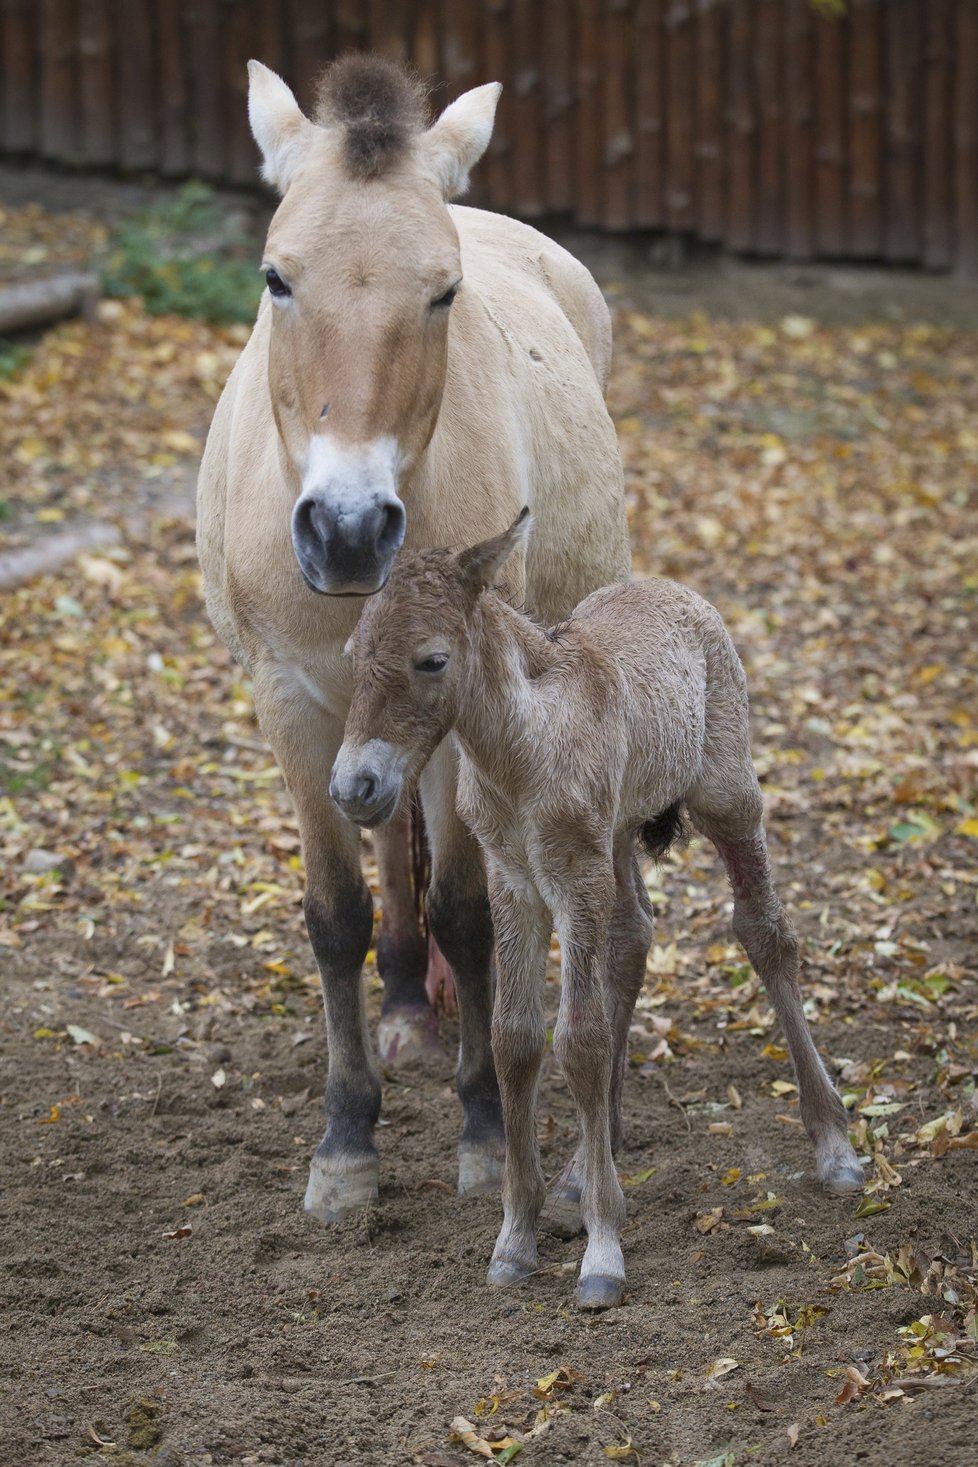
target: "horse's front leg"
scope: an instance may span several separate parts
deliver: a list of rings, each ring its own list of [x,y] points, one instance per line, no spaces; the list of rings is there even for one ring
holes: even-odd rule
[[[372,1134],[380,1111],[381,1089],[367,1037],[361,969],[372,937],[373,903],[360,869],[360,832],[339,813],[328,795],[328,774],[342,738],[342,725],[314,703],[281,686],[273,673],[255,676],[255,702],[262,729],[275,754],[295,804],[306,872],[305,913],[308,931],[320,973],[325,1007],[329,1063],[325,1092],[326,1130],[311,1163],[304,1208],[323,1222],[333,1222],[377,1197],[378,1163]]]
[[[384,1062],[392,1065],[440,1050],[436,1018],[425,991],[430,949],[420,927],[411,869],[411,817],[404,813],[373,835],[379,876],[382,914],[377,946],[377,966],[384,985],[381,1017],[377,1034],[379,1053]]]
[[[500,1184],[505,1145],[501,1106],[490,1041],[493,937],[484,860],[478,844],[456,811],[457,756],[453,744],[447,739],[436,751],[421,777],[420,788],[431,849],[432,871],[427,905],[431,931],[453,972],[459,1012],[460,1044],[456,1081],[463,1108],[463,1129],[459,1149],[458,1189],[462,1194],[495,1190]]]

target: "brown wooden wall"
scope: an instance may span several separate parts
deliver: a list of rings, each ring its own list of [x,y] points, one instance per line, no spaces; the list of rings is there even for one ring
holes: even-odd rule
[[[485,79],[506,83],[493,144],[474,181],[473,202],[529,217],[562,213],[589,227],[675,231],[747,254],[809,258],[883,259],[978,275],[978,0],[848,0],[844,19],[827,17],[806,0],[0,0],[0,151],[92,166],[246,183],[256,180],[256,153],[246,125],[245,61],[255,55],[283,74],[306,103],[318,68],[340,51],[368,47],[410,61],[435,84],[437,105]]]

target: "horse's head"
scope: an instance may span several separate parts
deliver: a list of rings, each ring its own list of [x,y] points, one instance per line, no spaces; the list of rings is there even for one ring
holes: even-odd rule
[[[493,582],[504,563],[524,541],[531,525],[527,507],[503,534],[456,554],[439,548],[401,559],[380,594],[368,602],[346,649],[352,663],[354,691],[341,746],[330,779],[330,795],[351,820],[368,828],[388,821],[399,808],[435,750],[457,721],[467,693],[479,679],[480,699],[485,693],[484,670],[472,632],[481,595]]]
[[[310,588],[327,594],[369,595],[384,584],[405,535],[406,514],[399,492],[415,470],[434,430],[445,384],[450,309],[462,277],[457,233],[445,201],[466,189],[469,170],[488,146],[500,87],[492,83],[464,94],[427,128],[423,95],[400,68],[378,58],[354,56],[338,61],[324,75],[314,122],[304,117],[287,85],[260,63],[250,62],[249,116],[268,180],[284,195],[270,226],[264,258],[271,318],[269,381],[275,423],[297,495],[292,517],[292,541],[300,569]]]

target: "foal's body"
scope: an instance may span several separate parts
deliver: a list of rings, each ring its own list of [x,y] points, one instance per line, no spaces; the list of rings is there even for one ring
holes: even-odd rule
[[[574,1162],[557,1189],[565,1213],[579,1198],[588,1236],[577,1297],[586,1308],[620,1301],[625,1270],[618,1236],[625,1206],[611,1156],[621,1131],[621,1094],[630,1019],[643,978],[653,921],[636,859],[637,842],[661,849],[677,826],[680,805],[720,852],[735,890],[734,930],[771,995],[798,1074],[802,1118],[815,1145],[820,1177],[832,1191],[858,1190],[862,1176],[848,1140],[846,1114],[815,1049],[800,1005],[797,943],[772,884],[762,823],[761,797],[751,760],[744,673],[718,612],[695,593],[672,582],[655,580],[606,588],[586,598],[565,625],[548,634],[492,592],[479,593],[519,539],[518,522],[508,533],[457,558],[436,552],[397,569],[391,583],[368,611],[355,641],[356,687],[343,748],[334,768],[333,791],[354,817],[367,820],[414,773],[429,741],[449,718],[460,747],[459,809],[486,851],[498,970],[492,1037],[506,1124],[505,1215],[489,1271],[490,1282],[506,1286],[536,1269],[535,1225],[545,1196],[535,1131],[534,1100],[546,1035],[541,1000],[551,928],[560,938],[562,991],[553,1045],[578,1106],[582,1136]],[[445,684],[440,698],[422,683],[435,677]],[[443,669],[425,672],[425,662],[445,656]],[[415,685],[417,708],[406,714]]]
[[[264,251],[269,293],[215,413],[198,482],[198,543],[208,610],[219,633],[252,676],[256,711],[297,808],[306,874],[305,917],[323,981],[329,1051],[325,1134],[312,1163],[305,1207],[330,1221],[377,1195],[374,1131],[381,1089],[364,1021],[361,972],[372,934],[373,905],[360,868],[360,834],[328,798],[328,772],[341,742],[352,682],[341,652],[370,593],[382,585],[398,550],[492,535],[529,501],[539,524],[534,547],[511,565],[510,590],[546,621],[565,615],[588,590],[629,573],[621,462],[603,395],[611,358],[610,316],[593,278],[569,254],[524,224],[448,203],[489,141],[498,86],[483,86],[459,99],[429,128],[407,78],[377,59],[352,57],[328,72],[316,123],[304,118],[287,86],[253,62],[249,113],[268,176],[283,193]],[[455,752],[448,746],[435,753],[420,785],[433,867],[427,909],[432,930],[454,973],[462,1030],[457,1082],[464,1112],[458,1183],[464,1192],[498,1184],[504,1134],[489,1039],[492,937],[481,852],[455,812]],[[403,812],[377,839],[383,913],[377,957],[385,989],[379,1046],[385,1059],[401,1058],[431,1024],[423,993],[427,954],[413,906]]]

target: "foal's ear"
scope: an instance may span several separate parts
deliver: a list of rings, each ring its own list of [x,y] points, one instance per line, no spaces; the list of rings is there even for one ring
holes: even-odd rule
[[[491,138],[497,102],[502,89],[501,83],[489,83],[466,92],[446,108],[430,129],[422,135],[421,145],[438,184],[446,198],[452,198],[465,192],[469,184],[469,173],[485,152]]]
[[[465,584],[476,594],[492,585],[501,567],[512,553],[526,542],[532,523],[529,507],[524,507],[515,521],[500,535],[463,551],[457,556],[457,564]]]
[[[302,152],[302,146],[312,127],[303,114],[291,90],[278,75],[258,61],[252,60],[248,62],[249,82],[248,109],[251,131],[263,157],[262,176],[283,194],[291,181]]]

